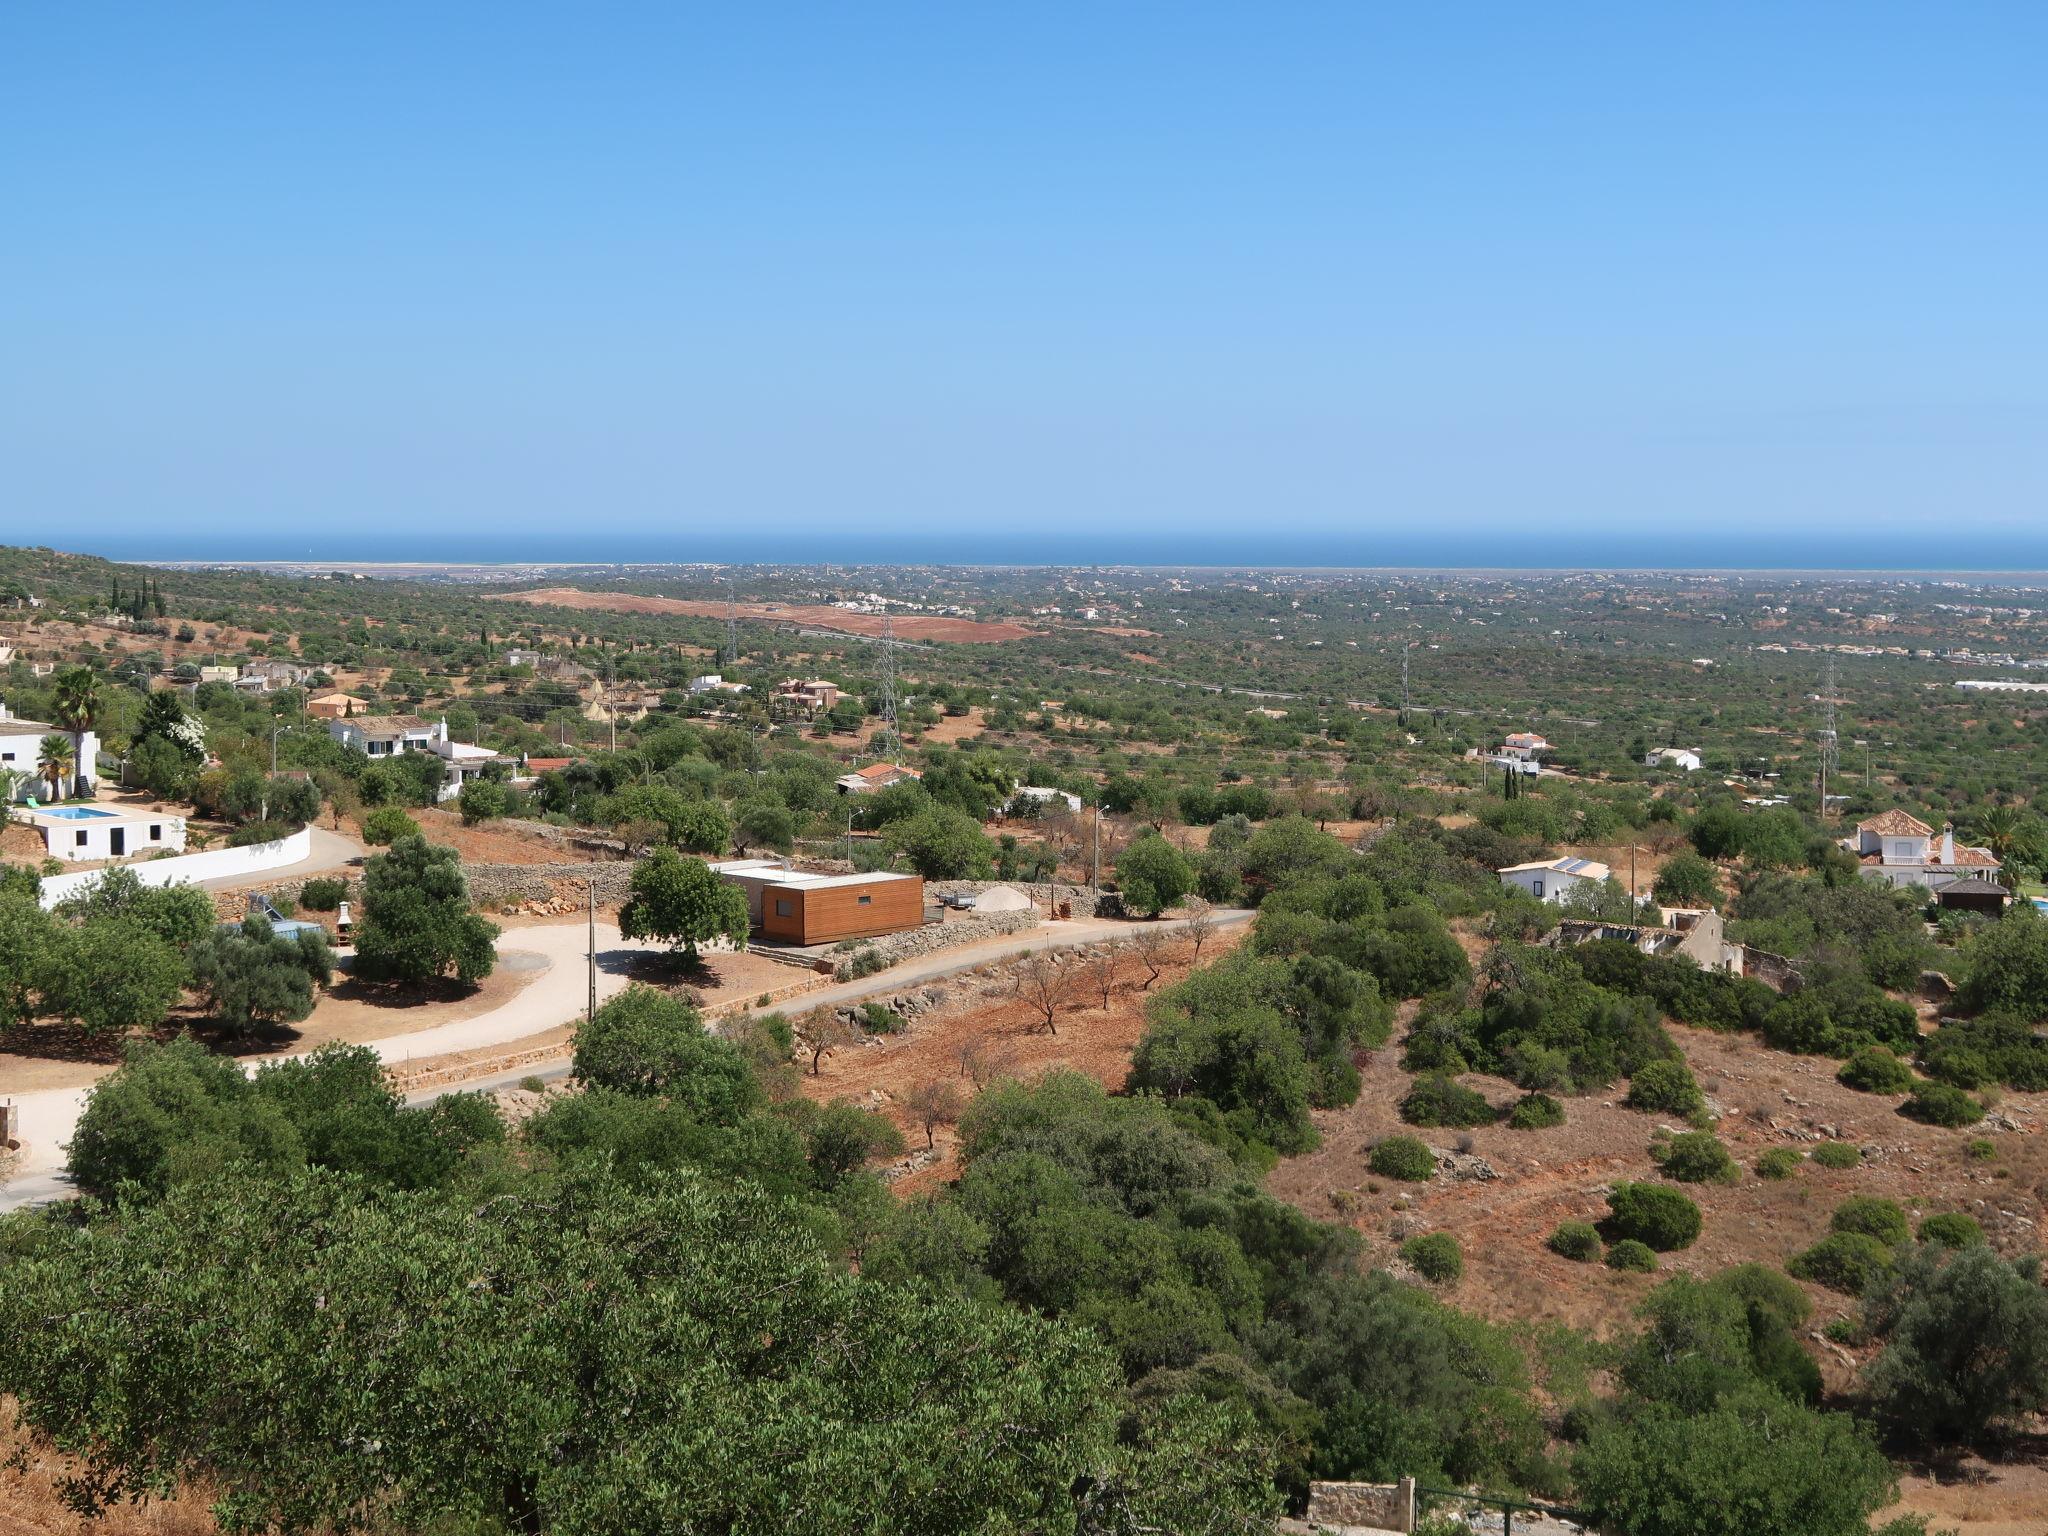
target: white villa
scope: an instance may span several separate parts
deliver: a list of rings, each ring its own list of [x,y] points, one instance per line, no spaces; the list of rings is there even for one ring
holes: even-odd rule
[[[1610,867],[1598,861],[1574,857],[1559,857],[1498,869],[1497,873],[1503,885],[1519,888],[1539,900],[1554,903],[1562,902],[1583,884],[1601,884],[1613,875]]]
[[[1671,747],[1661,747],[1648,752],[1643,761],[1646,767],[1672,767],[1687,772],[1698,772],[1702,766],[1701,758],[1696,751]]]
[[[1842,846],[1858,857],[1863,877],[1895,886],[1917,885],[1933,890],[1960,879],[1995,877],[2002,864],[1989,849],[1957,842],[1952,827],[1945,826],[1938,835],[1929,825],[1896,808],[1859,823],[1854,836],[1842,840]]]
[[[166,812],[144,812],[118,806],[64,806],[17,810],[15,815],[41,832],[48,856],[67,862],[103,860],[162,851],[177,853],[186,849],[186,818]]]
[[[1510,733],[1505,739],[1502,755],[1526,761],[1532,761],[1551,750],[1552,744],[1540,734],[1529,732]]]
[[[20,800],[49,795],[49,786],[38,776],[42,738],[52,734],[64,736],[82,747],[77,760],[85,766],[88,781],[92,778],[99,748],[98,738],[93,731],[84,732],[80,744],[62,727],[13,717],[4,703],[0,703],[0,773],[11,773],[21,776],[14,784],[13,798]],[[61,789],[71,788],[68,781]],[[0,800],[7,797],[0,791]]]
[[[1055,803],[1062,803],[1069,812],[1078,815],[1084,809],[1080,794],[1052,787],[1021,785],[1014,790],[1011,803],[1029,801],[1042,807]]]
[[[497,761],[516,768],[517,764],[490,749],[450,740],[445,718],[431,722],[412,716],[397,715],[376,717],[358,716],[327,721],[328,734],[343,745],[361,751],[374,760],[415,752],[425,752],[440,757],[444,763],[444,779],[436,795],[442,802],[456,797],[464,785],[482,777],[486,766]]]

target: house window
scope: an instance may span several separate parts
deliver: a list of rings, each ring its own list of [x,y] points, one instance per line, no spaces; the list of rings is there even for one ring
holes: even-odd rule
[[[863,893],[858,896],[857,900],[857,904],[863,906],[870,905],[872,901],[872,895]]]
[[[787,898],[778,898],[775,903],[776,915],[780,917],[788,917],[793,915],[793,903]]]
[[[162,841],[162,828],[161,824],[151,824],[150,831],[150,837],[152,841],[158,842]]]
[[[1533,893],[1536,898],[1541,899],[1545,896],[1545,883],[1540,877],[1533,882]]]
[[[4,761],[11,762],[16,760],[16,754],[13,752],[0,753],[0,761]]]
[[[84,831],[79,831],[74,834],[74,847],[82,847],[86,846],[88,839],[88,833]]]

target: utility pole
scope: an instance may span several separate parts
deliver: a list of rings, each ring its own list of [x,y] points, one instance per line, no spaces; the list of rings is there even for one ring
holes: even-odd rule
[[[593,1021],[597,1006],[597,975],[595,933],[595,882],[593,878],[586,882],[587,890],[587,1021]]]
[[[1409,723],[1410,700],[1410,658],[1413,642],[1404,638],[1401,681],[1402,696],[1401,709],[1398,723],[1405,729]]]
[[[734,595],[733,579],[728,575],[727,632],[727,667],[736,668],[739,658],[739,651],[737,639],[736,606]]]
[[[1100,851],[1101,807],[1099,803],[1094,807],[1092,865],[1091,883],[1095,890],[1100,891]]]
[[[1820,735],[1820,808],[1822,821],[1828,817],[1828,787],[1831,777],[1838,777],[1838,745],[1836,711],[1837,673],[1835,656],[1830,652],[1825,665],[1822,689],[1823,725]]]

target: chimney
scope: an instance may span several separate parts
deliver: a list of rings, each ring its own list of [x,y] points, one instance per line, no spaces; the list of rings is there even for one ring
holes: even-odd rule
[[[1939,855],[1940,861],[1945,864],[1953,864],[1955,860],[1955,845],[1952,825],[1945,825],[1941,834]]]

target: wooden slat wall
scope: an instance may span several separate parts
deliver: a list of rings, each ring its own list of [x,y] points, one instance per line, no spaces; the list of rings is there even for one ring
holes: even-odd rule
[[[850,938],[870,937],[916,927],[923,919],[923,888],[921,879],[911,878],[819,888],[778,890],[770,886],[763,894],[762,928],[765,935],[803,944],[834,942]],[[777,902],[789,902],[793,912],[785,917],[777,913]],[[859,900],[864,894],[872,899],[865,906]]]

